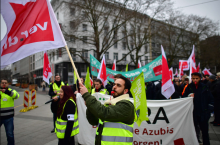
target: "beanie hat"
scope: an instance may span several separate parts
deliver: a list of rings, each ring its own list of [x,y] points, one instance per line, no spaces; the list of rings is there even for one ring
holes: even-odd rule
[[[216,76],[215,75],[211,75],[210,77],[209,75],[209,79],[215,80],[216,78]]]

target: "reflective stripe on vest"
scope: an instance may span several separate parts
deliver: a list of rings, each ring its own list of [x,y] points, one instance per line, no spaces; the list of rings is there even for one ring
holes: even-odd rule
[[[67,125],[67,122],[61,122],[57,121],[56,123],[60,125]],[[73,121],[76,122],[79,120],[77,119],[75,120]]]
[[[98,91],[97,93],[106,94],[107,90],[108,89],[101,89],[99,93]],[[92,92],[91,95],[97,92],[95,92],[95,87],[93,90],[92,88]]]
[[[119,122],[104,122],[104,123],[100,120],[99,119],[99,123],[98,127],[99,127],[100,124],[103,124],[103,129],[101,137],[101,144],[104,145],[109,145],[113,144],[117,142],[117,145],[123,144],[125,143],[129,145],[132,145],[133,143],[133,124],[129,125]],[[98,132],[97,133],[96,131],[96,135],[98,135]],[[97,127],[97,132],[98,130],[98,128]]]
[[[66,120],[62,120],[61,117],[59,118],[57,118],[55,131],[57,136],[59,139],[63,139],[65,137],[65,133],[67,125],[67,121]],[[74,103],[76,107],[75,108],[74,122],[71,134],[71,136],[73,136],[79,133],[79,127],[78,118],[77,111],[77,107],[73,99],[68,99],[70,100]],[[67,100],[64,105],[63,107],[63,111],[64,110],[66,103],[69,100]],[[62,114],[61,115],[62,117]]]
[[[102,136],[102,141],[115,142],[132,142],[133,144],[133,137],[126,137],[112,136]]]
[[[56,129],[57,132],[61,133],[65,133],[66,128],[65,130]],[[77,127],[73,127],[72,131],[73,131],[79,128],[79,125],[75,126]]]

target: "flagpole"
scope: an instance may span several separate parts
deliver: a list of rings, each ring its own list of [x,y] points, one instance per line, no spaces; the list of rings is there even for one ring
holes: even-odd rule
[[[78,73],[74,63],[72,59],[71,55],[69,51],[69,49],[67,45],[65,45],[65,47],[71,62],[73,67],[74,71],[76,71],[77,78],[80,83],[81,83],[81,81]]]
[[[181,63],[179,73],[179,79],[181,79],[182,66],[182,61]]]

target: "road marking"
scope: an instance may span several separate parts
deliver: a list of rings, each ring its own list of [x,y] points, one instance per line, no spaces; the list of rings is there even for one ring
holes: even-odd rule
[[[13,108],[16,108],[22,106],[23,104],[20,105]],[[30,100],[29,102],[31,102]]]

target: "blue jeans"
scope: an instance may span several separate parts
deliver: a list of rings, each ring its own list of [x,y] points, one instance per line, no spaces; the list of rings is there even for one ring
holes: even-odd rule
[[[8,144],[9,145],[14,145],[15,144],[14,137],[14,121],[13,123],[14,118],[12,116],[11,118],[5,119],[1,119],[0,122],[0,126],[1,128],[2,124],[4,124],[7,138]]]

